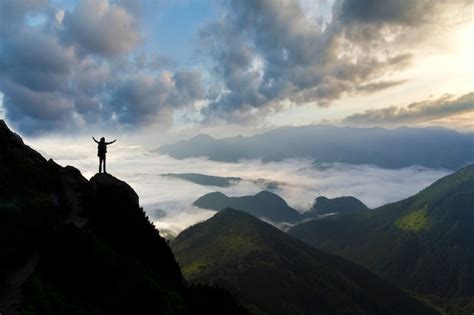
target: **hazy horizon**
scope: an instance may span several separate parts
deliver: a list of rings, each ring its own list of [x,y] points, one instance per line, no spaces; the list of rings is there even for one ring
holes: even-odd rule
[[[200,158],[178,160],[151,151],[165,145],[206,133],[218,139],[238,135],[250,136],[285,126],[327,125],[393,129],[403,126],[419,128],[437,126],[465,133],[474,131],[474,61],[472,1],[464,0],[451,2],[346,0],[236,1],[22,0],[0,0],[0,117],[30,145],[61,164],[75,166],[89,179],[97,170],[96,145],[90,137],[119,141],[109,147],[108,171],[132,185],[149,215],[156,209],[165,210],[169,215],[154,221],[157,227],[177,232],[213,213],[191,207],[191,203],[205,193],[216,190],[232,195],[254,194],[263,189],[255,180],[262,179],[281,182],[275,191],[300,212],[308,209],[313,199],[321,195],[332,197],[351,195],[374,207],[410,196],[453,170],[413,166],[385,169],[379,166],[329,163],[325,168],[314,168],[312,158],[289,154],[280,161],[240,160],[236,163],[223,163]],[[219,176],[237,176],[245,179],[236,185],[221,189],[164,178],[159,174],[193,172]]]
[[[206,193],[218,191],[230,196],[253,195],[267,188],[264,181],[255,182],[260,179],[279,184],[276,189],[271,190],[286,200],[290,206],[301,212],[308,210],[317,196],[325,196],[331,198],[350,195],[360,199],[369,207],[373,208],[411,196],[440,178],[453,171],[444,169],[432,169],[420,166],[415,166],[398,169],[389,169],[368,165],[355,165],[336,163],[326,164],[324,168],[315,168],[312,160],[303,158],[282,160],[277,162],[263,162],[259,160],[241,160],[237,163],[217,162],[202,158],[177,159],[151,151],[139,145],[125,145],[118,142],[108,147],[108,172],[131,185],[139,195],[140,203],[159,230],[176,234],[189,226],[211,217],[216,212],[192,207],[192,202]],[[94,142],[83,139],[83,143],[63,145],[63,143],[40,140],[25,143],[43,154],[47,158],[51,158],[61,165],[70,165],[78,168],[87,179],[96,174],[98,166]],[[166,173],[198,173],[208,175],[228,177],[241,177],[242,181],[229,187],[203,186],[183,180],[161,177]],[[165,211],[167,216],[158,217],[154,214],[157,209]]]

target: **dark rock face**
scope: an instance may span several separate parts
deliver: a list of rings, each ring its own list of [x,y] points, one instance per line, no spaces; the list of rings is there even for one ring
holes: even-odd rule
[[[124,254],[136,257],[157,271],[162,270],[166,270],[169,272],[162,274],[165,278],[176,283],[181,283],[183,282],[180,270],[169,247],[166,242],[159,234],[144,212],[139,206],[139,198],[135,191],[126,183],[108,174],[97,174],[90,179],[91,191],[91,208],[89,216],[90,224],[96,232],[120,249]]]
[[[134,208],[139,208],[139,198],[135,191],[125,182],[120,180],[109,174],[100,173],[93,176],[90,180],[92,192],[97,201],[103,203],[103,207],[116,207],[125,208],[129,207]]]
[[[70,166],[62,167],[51,160],[47,161],[38,153],[25,145],[18,135],[10,131],[4,122],[0,121],[0,314],[149,314],[189,314],[194,313],[221,314],[223,310],[229,314],[246,314],[228,292],[208,287],[189,287],[184,281],[179,267],[167,243],[160,235],[139,205],[138,195],[128,184],[110,175],[98,174],[89,181],[76,169]]]

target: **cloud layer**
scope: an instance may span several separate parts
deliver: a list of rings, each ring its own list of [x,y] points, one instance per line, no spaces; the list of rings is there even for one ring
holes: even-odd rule
[[[193,104],[205,96],[200,73],[193,69],[176,69],[171,62],[163,63],[164,59],[155,54],[140,54],[136,52],[140,44],[139,16],[116,3],[112,3],[107,0],[81,0],[71,10],[65,11],[46,0],[5,0],[0,3],[0,90],[4,95],[3,104],[6,111],[6,118],[25,134],[35,134],[48,131],[75,131],[92,126],[107,128],[134,128],[153,122],[167,126],[171,124],[173,111]],[[160,62],[160,70],[156,70],[156,62]]]
[[[474,91],[456,98],[452,95],[445,95],[437,99],[412,103],[405,107],[392,106],[387,108],[372,110],[367,110],[361,113],[356,113],[345,118],[342,122],[349,125],[364,125],[385,126],[390,125],[394,126],[415,123],[422,123],[461,114],[474,113]]]
[[[176,233],[195,223],[209,218],[214,212],[196,208],[190,205],[199,197],[209,192],[220,191],[230,196],[251,195],[268,188],[268,182],[278,182],[277,186],[273,185],[273,191],[281,196],[293,207],[300,211],[308,210],[317,196],[325,196],[332,198],[340,196],[351,195],[360,199],[370,207],[376,207],[386,203],[400,200],[416,193],[439,178],[450,172],[446,170],[436,170],[419,167],[413,167],[391,170],[365,165],[329,164],[322,168],[315,168],[312,164],[312,160],[302,159],[292,159],[279,162],[264,163],[258,160],[244,160],[237,163],[222,163],[199,158],[180,160],[150,152],[137,145],[125,145],[118,142],[109,147],[108,170],[115,176],[129,183],[137,192],[140,197],[140,202],[159,229]],[[72,139],[67,142],[71,144],[64,147],[64,139],[55,140],[37,139],[32,142],[28,141],[31,146],[44,149],[41,153],[63,165],[72,165],[79,168],[87,178],[92,177],[97,169],[96,148],[91,139],[89,143],[79,143]],[[202,186],[187,181],[160,176],[164,173],[193,173],[191,172],[210,175],[240,177],[244,179],[236,185],[225,187]],[[156,215],[158,209],[166,212],[166,216]]]

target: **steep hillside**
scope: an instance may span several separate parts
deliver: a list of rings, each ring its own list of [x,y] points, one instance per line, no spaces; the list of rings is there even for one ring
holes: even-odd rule
[[[24,144],[20,137],[9,130],[4,122],[0,121],[0,314],[69,314],[175,314],[204,313],[219,314],[226,313],[241,314],[245,313],[230,294],[220,289],[187,286],[182,276],[180,269],[167,243],[149,221],[140,207],[138,197],[130,186],[110,175],[98,174],[88,181],[73,167],[62,167],[51,161],[47,161],[39,154]]]
[[[246,212],[259,218],[263,218],[278,223],[294,223],[299,221],[302,219],[302,215],[297,211],[289,206],[284,199],[273,193],[267,191],[263,191],[253,196],[229,197],[219,192],[209,193],[201,197],[192,204],[201,208],[219,211],[228,207]]]
[[[368,210],[367,206],[358,199],[354,197],[350,196],[344,196],[331,199],[321,196],[316,198],[312,207],[310,210],[303,214],[307,217],[316,217],[322,215],[334,213],[340,213],[357,212],[364,211]]]
[[[449,176],[444,177],[414,196],[402,201],[386,205],[374,210],[364,212],[333,216],[300,224],[290,229],[289,234],[298,238],[315,247],[335,253],[360,264],[384,278],[402,287],[426,294],[431,294],[443,297],[474,297],[474,165],[470,165]]]
[[[395,129],[371,128],[346,128],[324,125],[310,125],[298,127],[281,127],[262,134],[246,137],[239,136],[230,138],[215,139],[207,135],[200,135],[188,140],[160,147],[157,151],[179,159],[184,158],[205,156],[212,160],[234,162],[243,159],[262,159],[268,161],[276,161],[289,158],[312,158],[318,163],[330,163],[337,162],[351,164],[372,164],[388,168],[397,168],[415,165],[456,169],[474,161],[474,133],[461,134],[455,131],[443,128],[399,128]]]
[[[172,247],[187,279],[193,283],[210,283],[228,288],[241,297],[249,310],[259,314],[429,314],[435,312],[366,270],[350,262],[314,249],[250,215],[237,210],[225,209],[206,221],[191,227],[180,234],[172,243]]]

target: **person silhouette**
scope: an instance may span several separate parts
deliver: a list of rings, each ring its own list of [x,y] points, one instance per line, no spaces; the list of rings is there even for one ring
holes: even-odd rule
[[[106,171],[106,161],[107,145],[113,144],[117,140],[114,140],[110,142],[105,142],[105,138],[103,136],[98,142],[93,136],[92,138],[98,145],[98,152],[97,156],[99,157],[99,173],[103,172],[102,171],[102,165],[103,163],[103,167],[104,173],[108,173]]]

